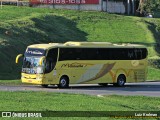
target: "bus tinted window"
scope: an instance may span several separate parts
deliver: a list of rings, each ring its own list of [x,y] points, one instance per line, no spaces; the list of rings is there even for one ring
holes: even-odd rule
[[[147,49],[143,48],[61,48],[60,50],[60,54],[59,59],[60,61],[65,60],[138,60],[143,59],[147,57]]]
[[[116,49],[111,49],[109,50],[110,52],[109,51],[110,55],[110,59],[117,60],[138,60],[143,59],[147,57],[147,50],[144,48],[137,48],[139,49],[135,48],[114,48]]]

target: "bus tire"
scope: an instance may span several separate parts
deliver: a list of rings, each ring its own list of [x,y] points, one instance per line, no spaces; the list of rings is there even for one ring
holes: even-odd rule
[[[69,81],[68,77],[62,76],[60,79],[58,86],[60,88],[65,88],[69,87]]]
[[[125,82],[126,82],[126,78],[124,74],[120,74],[117,79],[117,83],[115,83],[112,85],[120,87],[124,86]]]
[[[47,84],[43,84],[41,85],[43,88],[47,88],[49,86]]]

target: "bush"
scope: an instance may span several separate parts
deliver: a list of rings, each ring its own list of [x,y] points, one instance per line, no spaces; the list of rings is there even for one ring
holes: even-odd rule
[[[160,59],[148,59],[148,65],[152,67],[160,69]]]
[[[140,8],[141,10],[139,11],[143,11],[143,14],[147,15],[149,13],[153,14],[155,10],[156,11],[160,10],[160,0],[146,0],[140,4]]]

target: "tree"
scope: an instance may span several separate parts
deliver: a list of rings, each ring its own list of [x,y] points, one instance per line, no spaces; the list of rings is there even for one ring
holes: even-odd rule
[[[139,0],[139,6],[137,10],[139,13],[140,11],[140,15],[141,14],[147,15],[149,13],[153,13],[153,11],[158,10],[160,10],[160,0]]]
[[[142,14],[144,10],[144,6],[145,0],[139,0],[139,5],[137,11],[138,13],[139,11],[141,15]]]

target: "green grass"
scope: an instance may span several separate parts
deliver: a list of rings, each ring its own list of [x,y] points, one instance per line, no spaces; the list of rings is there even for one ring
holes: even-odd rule
[[[22,83],[21,80],[0,80],[0,85],[24,85],[26,83]]]
[[[2,10],[0,10],[0,55],[1,57],[0,62],[0,66],[4,69],[0,69],[0,79],[20,79],[20,73],[21,63],[17,65],[14,63],[16,55],[20,53],[24,53],[27,46],[31,44],[44,43],[55,42],[78,41],[101,41],[117,43],[132,43],[143,44],[149,47],[149,57],[159,56],[160,51],[159,47],[152,45],[159,43],[160,34],[159,30],[160,23],[160,19],[156,18],[151,19],[135,17],[119,15],[104,13],[106,12],[85,11],[63,10],[38,8],[22,7],[4,6]]]
[[[94,96],[85,95],[77,94],[66,94],[62,93],[44,92],[10,92],[0,91],[1,96],[0,97],[1,102],[0,103],[0,111],[35,111],[33,112],[40,111],[90,111],[156,111],[160,109],[160,98],[158,97],[154,97],[134,96],[122,96],[112,95],[100,97]],[[87,119],[85,118],[77,117],[70,118],[72,117],[68,118],[58,117],[60,118],[53,118],[56,119]],[[112,119],[110,118],[99,118],[98,116],[98,119]],[[95,118],[91,118],[93,119],[97,119],[97,117]],[[52,118],[47,118],[50,119],[54,119]],[[44,119],[46,118],[41,118]]]
[[[160,69],[156,69],[156,68],[149,67],[148,69],[148,73],[147,80],[160,80]]]
[[[114,95],[101,97],[85,95],[75,94],[54,93],[50,92],[10,92],[0,91],[1,96],[0,97],[1,102],[0,103],[0,111],[11,111],[9,110],[16,111],[84,111],[82,110],[89,111],[139,111],[155,111],[160,109],[160,98],[158,97],[154,97],[134,96],[120,96]]]

